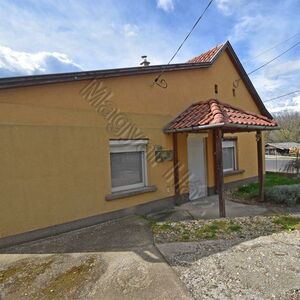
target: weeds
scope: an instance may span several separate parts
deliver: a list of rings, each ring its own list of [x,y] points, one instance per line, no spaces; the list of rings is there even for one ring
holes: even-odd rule
[[[276,217],[274,221],[272,221],[276,224],[281,225],[284,230],[291,231],[296,230],[300,230],[300,217],[288,216],[279,216],[281,217]]]
[[[191,226],[184,222],[159,222],[152,226],[153,233],[157,235],[162,234],[171,234],[176,236],[176,240],[181,241],[189,241],[200,240],[215,239],[229,236],[241,230],[241,226],[237,223],[231,220],[215,220],[208,223],[195,226]]]

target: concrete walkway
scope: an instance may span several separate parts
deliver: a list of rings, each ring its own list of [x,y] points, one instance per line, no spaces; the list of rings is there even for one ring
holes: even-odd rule
[[[54,237],[0,250],[4,254],[0,254],[0,299],[61,299],[65,298],[72,299],[181,299],[191,299],[190,295],[171,267],[166,262],[154,245],[148,222],[140,217],[130,217],[63,234]]]
[[[219,209],[218,196],[216,195],[207,197],[196,200],[190,201],[174,208],[174,209],[167,211],[156,213],[149,215],[157,221],[177,221],[195,219],[212,219],[219,218]],[[253,216],[258,215],[269,214],[273,212],[273,211],[261,206],[249,205],[238,203],[232,201],[226,200],[226,217],[234,217]]]
[[[45,239],[0,250],[0,293],[0,299],[60,299],[65,298],[74,299],[191,299],[189,292],[159,252],[153,242],[153,238],[148,223],[144,218],[136,216],[108,222]],[[216,195],[196,201],[192,201],[176,207],[172,210],[149,215],[158,221],[163,220],[178,220],[208,218],[218,218],[218,199]],[[235,203],[230,201],[226,201],[226,208],[228,217],[259,215],[267,212],[266,208]]]
[[[186,210],[196,219],[202,218],[203,219],[213,219],[219,217],[219,202],[218,195],[214,195],[212,196],[206,197],[195,201],[191,201],[184,204],[177,208],[177,210]],[[225,201],[226,213],[226,217],[235,217],[252,216],[265,214],[268,210],[267,208],[259,206],[251,205],[247,205],[227,200]]]

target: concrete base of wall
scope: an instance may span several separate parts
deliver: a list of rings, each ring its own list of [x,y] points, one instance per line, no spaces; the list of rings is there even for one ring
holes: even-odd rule
[[[175,201],[174,197],[169,197],[159,200],[155,201],[116,211],[90,217],[70,222],[48,227],[23,233],[20,234],[2,238],[0,238],[0,248],[8,247],[27,242],[49,237],[55,235],[56,235],[94,225],[110,220],[132,215],[136,214],[141,215],[163,210],[166,209],[170,209],[174,207]]]

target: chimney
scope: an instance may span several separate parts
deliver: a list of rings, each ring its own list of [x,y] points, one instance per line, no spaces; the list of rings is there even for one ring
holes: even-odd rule
[[[144,55],[140,57],[144,60],[140,63],[141,66],[146,67],[150,65],[150,63],[151,62],[147,61],[147,57],[148,56]]]

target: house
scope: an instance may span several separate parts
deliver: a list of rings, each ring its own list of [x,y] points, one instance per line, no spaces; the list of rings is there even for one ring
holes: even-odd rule
[[[282,142],[280,143],[266,143],[265,148],[265,154],[270,155],[289,155],[291,149],[298,148],[300,149],[300,143],[292,142]]]
[[[263,130],[277,129],[277,124],[265,107],[237,57],[230,43],[226,42],[185,63],[70,73],[6,78],[0,79],[0,194],[0,242],[2,246],[12,244],[94,224],[106,220],[137,212],[142,213],[203,197],[218,192],[220,203],[220,215],[225,216],[223,192],[224,188],[253,181],[259,179],[261,197],[263,193]]]

